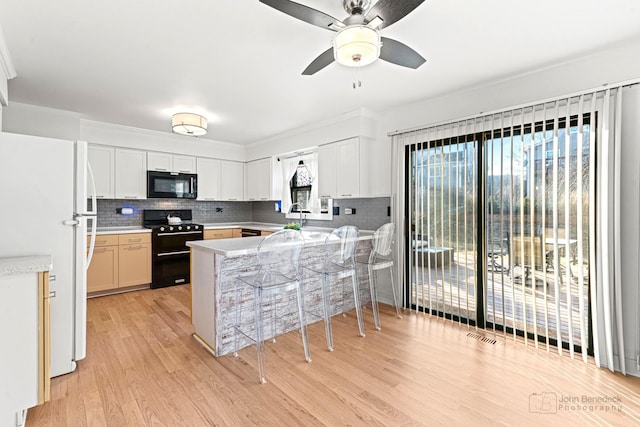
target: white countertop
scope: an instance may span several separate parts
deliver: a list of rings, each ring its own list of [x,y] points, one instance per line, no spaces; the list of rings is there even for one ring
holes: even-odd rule
[[[258,245],[266,237],[262,236],[255,237],[235,238],[191,241],[186,242],[187,246],[198,250],[202,250],[221,255],[228,256],[241,256],[256,253]],[[308,227],[307,229],[303,229],[302,233],[305,238],[305,246],[311,246],[324,244],[326,237],[334,229],[317,227]],[[370,231],[360,231],[359,240],[371,239],[374,233]],[[278,230],[281,230],[283,226],[279,226]]]
[[[226,229],[234,228],[239,229],[243,228],[248,229],[264,231],[275,232],[282,230],[285,224],[280,224],[253,222],[235,222],[233,223],[206,223],[202,224],[205,230]],[[141,226],[115,226],[113,227],[97,227],[97,235],[136,233],[150,233],[151,229],[145,228]],[[322,232],[329,233],[334,229],[329,227],[304,227],[304,231],[315,232]],[[374,231],[364,230],[360,230],[361,237],[368,235],[372,235]]]
[[[99,235],[116,234],[139,233],[150,233],[152,229],[148,229],[141,226],[119,226],[115,227],[98,227],[96,234]]]
[[[37,255],[33,256],[12,257],[4,258],[0,258],[0,276],[7,275],[33,273],[51,271],[53,267],[52,261],[52,257],[48,255]]]
[[[278,231],[284,228],[284,224],[274,224],[250,222],[242,223],[244,222],[237,222],[233,223],[203,223],[204,229],[213,229],[246,228],[264,231]],[[152,230],[141,226],[113,226],[111,227],[97,227],[97,235],[119,234],[134,233],[150,233]]]
[[[270,231],[272,232],[282,230],[285,224],[260,223],[254,222],[236,223],[207,223],[203,224],[205,229],[216,229],[239,228],[251,229],[253,230]]]

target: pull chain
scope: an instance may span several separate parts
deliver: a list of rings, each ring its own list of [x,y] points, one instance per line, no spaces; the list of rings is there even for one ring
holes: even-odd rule
[[[360,68],[361,67],[357,66],[353,68],[353,75],[354,75],[353,79],[352,86],[354,90],[361,87],[362,83],[359,77],[360,77]]]

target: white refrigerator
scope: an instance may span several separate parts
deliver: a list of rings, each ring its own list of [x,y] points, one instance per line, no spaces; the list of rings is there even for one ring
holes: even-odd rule
[[[36,255],[52,255],[53,269],[50,273],[51,377],[57,376],[71,372],[76,369],[76,361],[83,359],[86,354],[86,272],[92,252],[87,253],[87,235],[90,224],[91,230],[90,234],[95,240],[96,212],[95,199],[89,204],[87,187],[91,174],[87,159],[87,142],[69,141],[0,132],[0,185],[2,189],[0,213],[0,257],[10,257]]]

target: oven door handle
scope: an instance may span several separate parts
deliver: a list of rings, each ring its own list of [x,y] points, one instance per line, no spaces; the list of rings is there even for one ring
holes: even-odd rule
[[[190,251],[186,250],[188,251],[180,251],[170,252],[158,253],[157,256],[159,257],[175,255],[190,254]]]
[[[178,232],[162,233],[158,233],[157,236],[164,236],[179,235],[196,234],[200,234],[203,232],[201,231],[187,231],[185,232]]]

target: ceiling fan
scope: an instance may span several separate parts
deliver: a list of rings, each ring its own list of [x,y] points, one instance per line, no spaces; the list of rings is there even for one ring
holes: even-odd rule
[[[354,67],[360,67],[370,64],[379,58],[388,62],[417,70],[426,60],[415,51],[401,42],[388,38],[380,36],[379,30],[396,22],[408,14],[425,1],[423,0],[379,0],[370,8],[371,0],[343,0],[344,9],[349,13],[348,17],[342,21],[310,7],[288,0],[258,0],[263,3],[286,14],[316,26],[336,32],[332,47],[321,54],[301,73],[305,75],[313,75],[335,61],[343,65]]]

